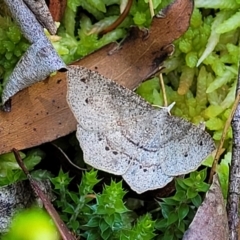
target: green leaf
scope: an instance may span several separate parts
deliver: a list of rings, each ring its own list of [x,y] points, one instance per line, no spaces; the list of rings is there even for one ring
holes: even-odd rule
[[[108,214],[112,213],[113,215],[114,211],[113,209],[108,209],[110,208],[106,209],[105,207],[101,202],[99,205],[98,203],[95,207],[95,212],[93,213],[101,215]]]
[[[181,204],[178,210],[178,216],[179,220],[183,220],[187,215],[189,211],[189,206],[186,204]]]
[[[112,234],[112,232],[110,228],[106,229],[102,234],[101,232],[101,237],[104,239],[109,239]]]
[[[125,215],[125,213],[121,214],[119,213],[115,213],[114,215],[114,219],[113,223],[111,227],[114,231],[117,231],[123,228],[123,219]]]
[[[168,218],[168,217],[173,209],[173,207],[168,205],[169,204],[161,203],[160,202],[161,211],[164,218]]]
[[[190,187],[194,186],[195,180],[196,179],[190,178],[185,178],[187,179],[183,179],[182,182],[184,184],[189,187]],[[187,187],[186,189],[188,189]]]
[[[93,193],[93,187],[101,180],[97,179],[97,174],[98,172],[96,170],[92,169],[93,170],[83,173],[81,183],[78,188],[80,196],[86,195],[90,193]]]
[[[187,191],[187,198],[190,199],[195,197],[199,194],[198,193],[194,188],[189,188]]]
[[[229,174],[229,167],[231,160],[231,152],[227,152],[229,153],[225,154],[224,159],[222,159],[220,164],[217,167],[217,171],[219,178],[220,183],[222,190],[224,198],[225,200],[227,197],[228,188]]]
[[[139,218],[136,225],[132,228],[131,235],[129,238],[130,239],[140,239],[144,240],[145,239],[149,239],[149,240],[156,236],[155,235],[153,232],[154,230],[155,223],[151,218],[150,214],[146,214],[146,215],[139,217]]]
[[[167,222],[169,226],[170,225],[174,223],[178,220],[179,217],[177,212],[176,211],[172,212],[169,214],[167,221],[168,220]]]
[[[159,79],[155,77],[150,80],[144,82],[137,88],[136,93],[143,97],[145,100],[153,104],[153,103],[156,104],[158,103],[154,102],[154,93],[160,95],[159,92]]]
[[[52,173],[46,170],[38,169],[40,170],[35,170],[31,172],[31,176],[36,180],[39,180],[40,181],[44,179],[52,179],[50,178],[54,175]]]
[[[24,160],[24,163],[27,168],[29,171],[33,169],[41,160],[45,155],[45,153],[39,149],[32,149],[34,150],[30,150],[27,154],[27,156]]]
[[[210,186],[208,183],[202,182],[196,185],[196,190],[200,192],[207,192]]]
[[[95,230],[90,230],[92,231],[88,231],[86,234],[87,236],[87,240],[94,240],[99,239],[100,235],[99,231]]]
[[[136,12],[136,14],[135,14],[133,19],[135,24],[139,26],[143,26],[145,24],[146,20],[146,14],[142,12]]]
[[[99,227],[101,231],[101,233],[102,233],[108,229],[109,227],[109,226],[105,221],[103,218],[101,219],[100,219],[99,223]]]
[[[116,215],[111,214],[113,215],[104,215],[103,217],[106,223],[112,228],[112,227],[114,223],[115,218],[113,217]]]
[[[106,12],[106,8],[104,2],[100,0],[88,0],[89,3],[98,10],[105,13]]]
[[[123,196],[127,193],[122,189],[122,182],[119,182],[117,183],[113,181],[112,180],[110,186],[105,186],[101,195],[96,195],[98,206],[95,213],[100,214],[108,214],[108,215],[116,213],[124,213],[129,211],[124,204],[122,198],[123,200]]]
[[[71,214],[75,213],[75,207],[69,203],[67,202],[65,202],[65,209],[64,207],[63,212]]]
[[[183,234],[186,230],[186,226],[184,222],[185,221],[179,221],[178,228]]]
[[[79,222],[76,220],[74,220],[69,223],[74,231],[77,231],[79,228]]]
[[[198,176],[196,178],[200,180],[198,181],[204,181],[206,179],[207,175],[207,168],[204,168],[204,169],[198,172]]]
[[[220,119],[220,118],[217,117],[209,119],[206,123],[206,127],[211,130],[218,130],[223,129],[224,125],[223,121]]]
[[[226,65],[222,64],[223,63],[216,61],[212,64],[221,63],[219,67],[223,70],[221,71],[224,73],[216,77],[216,79],[211,83],[210,84],[207,89],[207,93],[211,93],[215,90],[222,87],[225,84],[230,81],[235,76],[233,72],[227,69],[223,69],[221,68]],[[216,117],[211,119],[206,122],[206,126],[209,126],[209,129],[214,130],[220,129],[220,125],[221,127],[223,123],[222,122],[219,118]],[[215,128],[214,125],[214,124],[216,124]]]
[[[200,195],[198,194],[193,198],[191,200],[194,206],[198,208],[201,204],[202,203],[202,199]]]
[[[197,178],[198,174],[198,173],[199,172],[195,171],[190,173],[190,177],[189,178],[193,180]]]
[[[212,166],[214,159],[212,155],[209,156],[209,157],[204,160],[202,164],[203,166],[212,167]]]
[[[99,216],[92,216],[88,222],[89,223],[85,224],[85,226],[90,227],[98,227],[99,225],[100,220]]]
[[[167,218],[163,218],[165,219],[158,219],[155,224],[155,228],[162,231],[165,230],[168,225],[168,221]]]
[[[222,113],[224,109],[220,106],[216,105],[210,105],[208,108],[203,111],[203,115],[205,119],[209,119],[213,118],[217,116],[221,113]]]
[[[12,183],[16,183],[14,182],[21,181],[27,179],[25,173],[24,175],[23,171],[19,170],[15,170],[15,172],[14,170],[10,176],[9,172],[10,172],[9,170],[6,178],[7,181],[8,179],[7,184]]]
[[[180,190],[179,192],[178,190],[172,198],[177,201],[185,201],[187,197],[186,192],[182,190],[183,191]]]
[[[175,181],[175,186],[177,191],[187,190],[188,186],[184,184],[183,180],[185,180],[181,178],[177,178]]]
[[[8,154],[4,154],[0,155],[0,176],[3,178],[9,177],[9,179],[13,179],[12,178],[9,174],[12,174],[12,170],[19,170],[21,171],[19,166],[15,159],[13,153],[6,153]],[[21,154],[20,152],[20,157],[21,155],[23,159],[25,156],[25,154]],[[6,183],[8,184],[7,180]]]
[[[174,234],[172,230],[168,229],[169,230],[166,230],[162,239],[163,240],[174,240]]]
[[[73,178],[70,178],[68,173],[64,173],[61,168],[58,175],[58,176],[54,178],[51,178],[51,182],[52,182],[56,190],[57,189],[62,189],[68,186],[72,179]]]
[[[76,205],[79,203],[79,198],[77,194],[73,192],[68,191],[67,193]]]
[[[161,200],[167,204],[170,205],[176,206],[178,203],[179,202],[175,200],[171,197],[167,197],[169,198],[162,198]]]
[[[2,154],[0,156],[0,163],[5,162],[16,162],[16,160],[14,155],[11,151],[10,153]],[[24,159],[26,156],[24,153],[20,152],[19,153],[21,158]]]
[[[159,106],[163,106],[164,104],[163,102],[163,98],[162,94],[157,91],[159,90],[154,89],[153,92],[152,96],[153,98],[153,104]]]

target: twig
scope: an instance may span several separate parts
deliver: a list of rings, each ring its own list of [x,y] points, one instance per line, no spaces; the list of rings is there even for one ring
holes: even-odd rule
[[[102,35],[105,34],[113,30],[119,26],[125,19],[129,13],[133,2],[133,0],[128,0],[127,5],[124,10],[116,20],[117,21],[114,21],[111,25],[107,27],[98,34]]]
[[[33,179],[31,175],[30,175],[23,162],[19,153],[16,149],[12,149],[13,152],[15,156],[16,160],[23,171],[26,175],[29,181],[32,188],[42,201],[45,208],[53,220],[60,233],[63,240],[76,240],[76,239],[71,233],[68,229],[64,222],[63,222],[59,216],[59,215],[47,197],[42,191],[39,187],[37,181]]]
[[[238,212],[240,189],[240,105],[239,103],[234,114],[232,122],[233,135],[232,156],[231,166],[230,169],[229,186],[227,204],[227,209],[229,229],[229,239],[232,240],[237,240],[238,238],[238,222],[239,224]],[[240,92],[240,68],[239,66],[238,77],[236,95],[239,96]]]
[[[65,158],[73,167],[81,171],[88,170],[86,168],[82,168],[77,165],[71,161],[69,157],[67,155],[60,147],[53,143],[50,144],[55,147]]]
[[[149,6],[151,17],[152,18],[153,18],[155,14],[154,11],[153,4],[152,0],[149,0]]]
[[[222,150],[223,146],[227,133],[229,127],[233,118],[235,112],[237,108],[238,104],[240,100],[240,91],[237,95],[231,110],[231,112],[225,124],[222,134],[219,146],[218,146],[214,159],[210,174],[209,181],[210,185],[211,184],[213,179],[213,175],[214,175],[216,171],[216,167],[219,161],[220,157],[222,153]]]
[[[159,79],[161,87],[163,93],[164,107],[167,107],[168,105],[167,98],[166,94],[165,87],[162,75],[162,73],[159,74]]]

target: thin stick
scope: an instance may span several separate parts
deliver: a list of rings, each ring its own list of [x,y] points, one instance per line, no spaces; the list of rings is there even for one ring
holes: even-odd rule
[[[60,152],[71,165],[75,168],[81,171],[88,170],[86,168],[82,168],[77,165],[70,160],[70,159],[62,149],[55,144],[54,143],[50,143],[59,151],[60,151]]]
[[[53,206],[50,201],[47,197],[42,191],[38,185],[37,181],[32,178],[25,166],[18,151],[19,150],[13,149],[12,150],[15,156],[16,160],[23,171],[26,175],[29,181],[32,188],[42,201],[45,208],[53,220],[63,240],[76,240],[76,239],[71,233],[65,224],[61,219],[59,215]]]
[[[213,177],[214,173],[215,175],[217,165],[219,161],[220,157],[222,153],[222,149],[227,133],[228,129],[230,125],[237,107],[240,100],[240,91],[237,95],[237,96],[232,107],[231,112],[225,124],[222,134],[219,146],[218,146],[214,159],[210,174],[209,181],[209,183],[212,183]]]
[[[153,4],[152,0],[149,0],[149,6],[151,17],[152,18],[153,18],[155,14],[154,11]]]
[[[163,93],[164,107],[167,107],[168,105],[166,93],[164,82],[162,75],[162,73],[159,74],[159,79],[161,87]]]
[[[134,0],[128,0],[127,4],[124,10],[121,14],[112,24],[101,31],[100,32],[99,34],[102,35],[107,33],[113,30],[119,26],[125,19],[128,15],[130,11],[133,1]],[[91,34],[96,32],[91,30],[91,31],[87,34],[91,33]],[[94,28],[93,30],[95,30]]]
[[[238,238],[238,232],[239,216],[238,218],[239,210],[239,206],[240,184],[240,104],[238,104],[235,114],[234,114],[232,122],[233,136],[232,155],[232,159],[230,169],[229,186],[227,204],[227,209],[229,229],[229,239],[232,240],[237,240]],[[238,78],[236,95],[239,96],[240,92],[240,67],[239,65]]]

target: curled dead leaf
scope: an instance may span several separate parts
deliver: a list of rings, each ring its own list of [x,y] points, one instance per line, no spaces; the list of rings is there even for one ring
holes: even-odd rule
[[[47,5],[40,0],[31,5],[32,1],[28,0],[24,1],[31,6],[31,11],[28,7],[22,0],[4,0],[10,10],[13,17],[16,21],[25,37],[29,40],[32,44],[17,64],[9,78],[5,88],[4,88],[2,96],[2,101],[4,105],[15,93],[35,83],[44,79],[48,76],[53,72],[63,68],[65,68],[65,64],[56,52],[51,43],[46,36],[41,25],[40,24],[32,12],[39,14],[46,14],[40,17],[42,17],[50,14],[46,9]],[[51,29],[53,21],[49,21],[49,26],[50,30],[54,32],[56,29]],[[5,105],[2,110],[9,111],[10,109],[9,105]]]
[[[22,57],[20,61],[17,64],[9,78],[2,95],[3,104],[17,92],[25,88],[30,86],[35,83],[44,79],[49,76],[49,74],[57,70],[65,67],[65,65],[59,57],[50,42],[47,38],[42,38],[36,42],[31,45],[27,51]]]

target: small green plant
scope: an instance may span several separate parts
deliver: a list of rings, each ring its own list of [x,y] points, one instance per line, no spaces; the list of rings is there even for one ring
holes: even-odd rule
[[[226,201],[227,197],[228,188],[229,180],[229,170],[231,162],[231,152],[226,152],[223,158],[219,164],[218,163],[216,171],[219,177],[219,179],[223,195],[223,196]],[[210,167],[211,167],[214,160],[215,159],[211,156],[210,155],[203,163],[203,165]]]
[[[152,215],[146,211],[146,214],[140,215],[136,212],[127,208],[124,200],[126,192],[122,189],[122,182],[116,182],[112,180],[109,186],[105,185],[101,194],[96,194],[93,189],[95,185],[100,182],[97,178],[97,171],[92,170],[83,174],[81,183],[78,187],[78,192],[69,191],[69,185],[72,180],[69,175],[61,170],[58,176],[52,179],[58,198],[55,204],[61,214],[62,218],[67,224],[70,229],[77,235],[89,240],[94,239],[119,239],[123,240],[128,239],[181,239],[185,231],[192,220],[198,207],[202,202],[201,193],[206,193],[210,185],[205,182],[207,172],[207,168],[203,169],[204,170],[192,172],[188,178],[180,178],[175,180],[176,190],[175,194],[171,197],[161,199],[157,204],[161,207],[152,211]]]
[[[0,186],[5,186],[16,182],[19,181],[27,179],[25,175],[17,163],[13,153],[8,153],[0,155]],[[39,149],[38,148],[30,150],[26,154],[20,151],[20,155],[26,167],[29,171],[32,171],[36,165],[40,162],[45,155],[45,153]],[[48,172],[44,170],[36,170],[31,173],[34,178],[38,179],[42,179],[50,176],[49,172]]]
[[[135,214],[125,206],[123,199],[126,192],[122,187],[122,182],[111,181],[111,185],[105,185],[101,194],[95,194],[93,188],[99,181],[97,178],[97,171],[92,170],[83,174],[82,180],[78,188],[78,192],[73,192],[68,189],[69,184],[72,180],[67,173],[65,173],[61,170],[56,178],[52,178],[52,182],[54,185],[59,199],[55,202],[57,207],[62,214],[62,219],[67,223],[68,227],[78,235],[80,235],[86,239],[151,239],[155,236],[154,231],[154,222],[149,214],[143,216],[137,219],[137,215]]]
[[[69,228],[78,234],[80,234],[79,227],[87,222],[85,215],[84,217],[84,212],[90,212],[87,206],[88,202],[92,201],[93,191],[93,187],[100,181],[96,177],[97,172],[91,171],[83,175],[81,183],[78,188],[78,192],[75,192],[68,190],[69,185],[72,180],[67,173],[64,173],[61,169],[57,177],[51,179],[57,194],[59,197],[56,203],[57,207],[61,210],[62,214],[62,218],[67,224]],[[90,195],[91,193],[91,197],[89,197]]]
[[[102,30],[113,23],[120,15],[120,2],[124,1],[107,1],[103,0],[99,1],[94,1],[90,0],[84,1],[68,0],[67,6],[63,20],[58,32],[58,35],[62,37],[59,42],[53,43],[58,52],[65,62],[66,63],[70,63],[112,42],[118,41],[126,37],[129,27],[135,25],[141,28],[150,26],[152,20],[150,14],[148,1],[143,0],[133,1],[131,9],[128,15],[120,25],[115,29],[101,36],[95,30],[100,28]],[[154,8],[156,12],[163,7],[167,6],[173,0],[158,0],[154,2]],[[84,15],[84,10],[80,18],[78,16],[78,8],[84,9],[88,14]]]
[[[166,240],[170,240],[181,239],[184,233],[187,229],[193,218],[197,209],[202,202],[202,198],[200,193],[205,193],[209,189],[209,185],[203,181],[206,179],[207,172],[207,168],[203,169],[204,170],[192,172],[189,177],[184,179],[182,178],[176,179],[175,183],[176,191],[174,196],[162,199],[159,203],[161,211],[161,215],[158,218],[155,225],[156,229],[160,230],[162,232],[158,235],[157,239]]]
[[[1,16],[2,12],[0,15],[0,43],[1,41],[0,48],[0,95],[2,94],[2,90],[6,82],[7,78],[11,73],[16,64],[20,58],[22,56],[29,46],[27,40],[23,37],[19,28],[11,19],[9,16]]]

